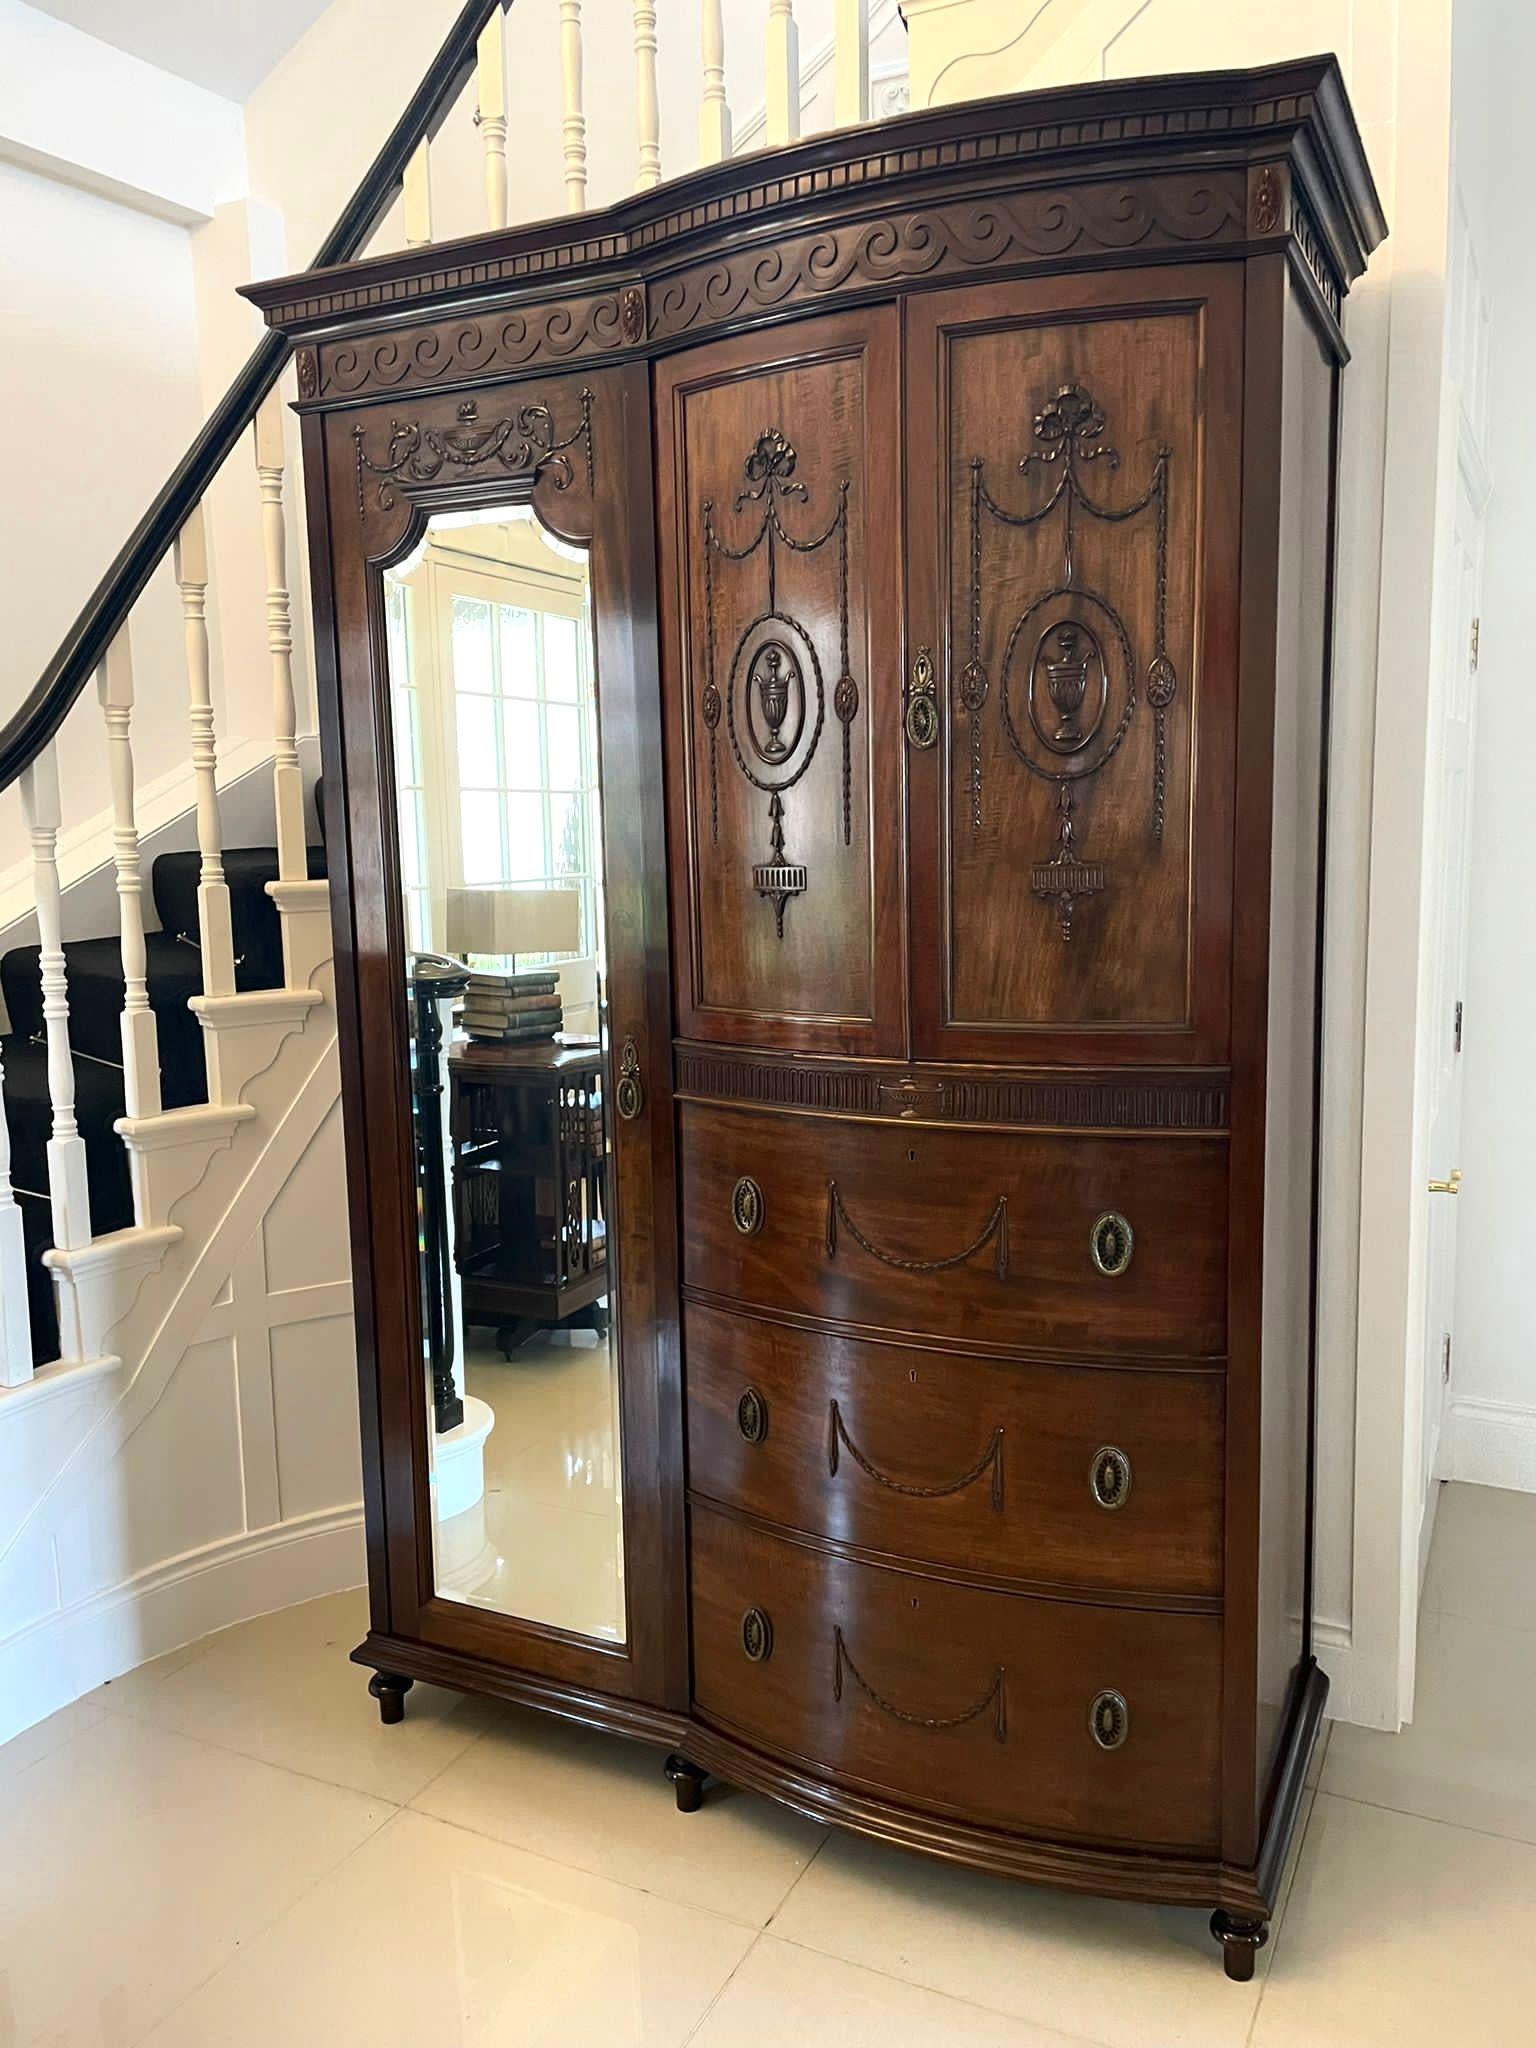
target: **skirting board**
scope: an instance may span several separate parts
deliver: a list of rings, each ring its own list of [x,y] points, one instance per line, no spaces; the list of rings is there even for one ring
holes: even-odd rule
[[[1452,1400],[1447,1420],[1449,1443],[1441,1457],[1442,1468],[1451,1480],[1536,1493],[1536,1406],[1461,1397]]]
[[[41,1618],[0,1645],[0,1743],[43,1719],[104,1682],[198,1638],[268,1612],[364,1583],[365,1565],[361,1503],[354,1503],[224,1539],[154,1566],[130,1581]]]

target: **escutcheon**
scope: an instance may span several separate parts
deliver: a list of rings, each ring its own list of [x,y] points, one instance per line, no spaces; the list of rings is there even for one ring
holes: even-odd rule
[[[921,750],[931,748],[938,738],[938,719],[935,670],[929,647],[923,646],[913,664],[904,721],[907,740],[912,747]]]
[[[1132,1261],[1134,1246],[1134,1234],[1128,1220],[1117,1212],[1105,1212],[1097,1218],[1090,1233],[1090,1249],[1093,1263],[1098,1272],[1108,1277],[1119,1277],[1127,1271]]]
[[[615,1091],[616,1106],[620,1117],[626,1121],[633,1121],[640,1115],[644,1105],[644,1092],[640,1074],[640,1061],[634,1038],[630,1036],[625,1039],[621,1053],[619,1075]]]

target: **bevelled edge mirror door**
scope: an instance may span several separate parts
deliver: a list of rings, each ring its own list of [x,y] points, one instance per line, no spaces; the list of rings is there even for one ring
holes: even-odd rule
[[[372,1120],[389,1106],[397,1188],[368,1223],[389,1613],[387,1630],[554,1678],[671,1703],[685,1686],[681,1590],[681,1444],[675,1321],[656,1313],[675,1288],[666,952],[653,576],[629,535],[649,511],[649,454],[631,426],[646,385],[621,374],[423,402],[418,421],[366,412],[344,422],[364,544],[359,564],[370,654],[367,734],[347,690],[345,564],[335,564],[346,771],[371,741],[379,873],[356,872],[358,789],[347,788],[355,894],[369,895],[390,971],[359,979],[356,1036],[370,1155],[391,1150]],[[342,422],[326,427],[332,475]]]

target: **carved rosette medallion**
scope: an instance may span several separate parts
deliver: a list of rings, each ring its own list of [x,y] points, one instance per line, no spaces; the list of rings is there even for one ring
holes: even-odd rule
[[[832,711],[841,732],[843,842],[851,845],[851,729],[862,699],[850,663],[848,581],[848,480],[839,483],[837,508],[827,527],[804,537],[784,525],[783,507],[808,496],[806,485],[795,481],[796,451],[779,427],[768,427],[743,461],[744,484],[734,499],[733,516],[754,505],[760,509],[756,530],[739,545],[722,535],[712,499],[701,503],[705,592],[705,680],[699,707],[708,747],[711,841],[719,838],[719,732],[723,723],[732,758],[744,779],[767,798],[768,857],[751,868],[752,887],[773,907],[777,934],[782,940],[787,904],[809,887],[809,870],[786,853],[785,796],[801,782],[814,760],[826,722],[828,693],[819,653],[804,626],[778,603],[779,550],[810,556],[829,544],[837,546],[840,670],[832,694]],[[722,565],[744,564],[760,558],[766,585],[765,605],[741,631],[722,685],[719,672],[716,584]]]
[[[433,483],[449,469],[468,471],[484,468],[548,479],[555,490],[568,490],[576,479],[573,451],[579,452],[589,487],[593,480],[592,393],[583,387],[577,424],[567,435],[559,435],[550,407],[540,404],[524,406],[490,423],[480,421],[477,400],[467,398],[459,405],[455,427],[444,429],[392,419],[386,448],[378,458],[368,452],[366,427],[361,422],[353,427],[358,512],[363,517],[369,510],[369,478],[379,479],[373,498],[377,510],[387,511],[397,503],[397,485],[418,486]]]
[[[1123,505],[1089,490],[1083,478],[1091,463],[1115,472],[1121,457],[1105,440],[1108,417],[1090,391],[1069,383],[1035,414],[1032,447],[1019,462],[1019,473],[1051,479],[1043,501],[1019,511],[998,502],[987,485],[983,459],[971,461],[969,557],[969,655],[959,675],[955,696],[968,727],[970,815],[973,831],[980,831],[984,815],[982,722],[991,687],[983,649],[985,537],[988,523],[1022,530],[1059,522],[1061,553],[1057,581],[1031,598],[1011,626],[1002,658],[997,695],[1002,734],[1025,769],[1054,787],[1056,828],[1053,846],[1031,869],[1031,891],[1054,909],[1063,943],[1071,941],[1077,909],[1109,886],[1103,864],[1085,857],[1078,844],[1080,788],[1112,762],[1132,725],[1137,701],[1137,662],[1126,622],[1110,596],[1083,583],[1075,549],[1082,520],[1119,525],[1151,514],[1155,555],[1154,647],[1144,683],[1155,721],[1152,831],[1162,839],[1166,785],[1166,721],[1177,692],[1177,676],[1167,649],[1168,515],[1169,449],[1158,448],[1147,488]]]

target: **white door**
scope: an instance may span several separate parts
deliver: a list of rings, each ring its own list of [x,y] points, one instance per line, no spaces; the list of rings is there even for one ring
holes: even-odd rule
[[[1445,614],[1447,643],[1443,650],[1444,712],[1438,740],[1438,867],[1434,880],[1430,1066],[1427,1103],[1428,1162],[1427,1277],[1423,1357],[1422,1528],[1419,1563],[1421,1579],[1431,1530],[1433,1490],[1441,1474],[1439,1455],[1455,1342],[1453,1324],[1461,1139],[1463,1009],[1468,913],[1468,865],[1477,653],[1483,537],[1482,494],[1459,463]]]

